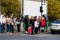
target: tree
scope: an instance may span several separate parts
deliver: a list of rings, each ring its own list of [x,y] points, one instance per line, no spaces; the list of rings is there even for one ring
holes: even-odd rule
[[[56,19],[60,19],[60,15],[59,17],[60,13],[60,2],[56,0],[48,0],[48,12],[49,20],[52,21]]]
[[[2,0],[1,4],[2,8],[1,6],[2,10],[2,14],[6,13],[5,14],[5,15],[9,15],[10,17],[11,14],[15,14],[13,15],[16,16],[20,14],[21,12],[21,2],[20,4],[19,0]]]

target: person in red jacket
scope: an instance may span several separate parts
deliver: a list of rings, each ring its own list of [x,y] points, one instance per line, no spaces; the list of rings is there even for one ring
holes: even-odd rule
[[[44,32],[44,29],[46,25],[46,18],[43,14],[41,22],[42,32]]]

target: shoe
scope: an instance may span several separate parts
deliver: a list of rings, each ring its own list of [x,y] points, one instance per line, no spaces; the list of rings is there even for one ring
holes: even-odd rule
[[[8,32],[7,35],[9,34]]]
[[[12,33],[9,34],[12,35]]]
[[[28,33],[26,30],[25,33]]]

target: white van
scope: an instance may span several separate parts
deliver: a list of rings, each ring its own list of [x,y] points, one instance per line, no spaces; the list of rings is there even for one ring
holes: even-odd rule
[[[41,2],[33,1],[29,1],[25,0],[24,2],[23,13],[23,17],[25,15],[29,15],[29,17],[34,16],[41,16],[40,10]],[[46,1],[45,5],[41,5],[43,6],[43,11],[42,15],[45,15],[47,19],[47,3]]]

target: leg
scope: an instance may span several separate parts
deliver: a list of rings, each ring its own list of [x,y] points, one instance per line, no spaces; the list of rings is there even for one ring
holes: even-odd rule
[[[28,24],[25,24],[26,26],[25,30],[28,31]]]
[[[17,24],[17,32],[20,32],[20,24]]]
[[[34,33],[34,27],[32,25],[32,36]]]
[[[35,34],[37,34],[37,28],[35,28]]]

